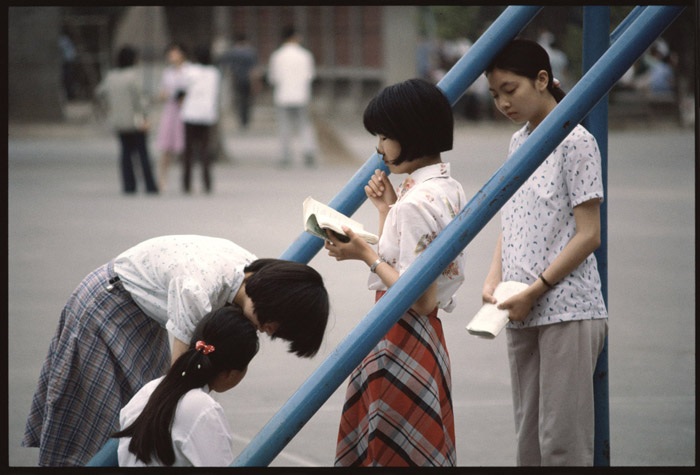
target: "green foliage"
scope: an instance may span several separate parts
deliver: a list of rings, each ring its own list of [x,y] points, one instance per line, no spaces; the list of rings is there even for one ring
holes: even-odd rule
[[[475,27],[474,25],[478,16],[480,7],[478,6],[470,7],[454,6],[451,5],[447,6],[430,6],[436,22],[436,33],[439,38],[449,40],[453,40],[459,38],[472,36],[473,31]]]
[[[506,8],[502,6],[482,6],[432,5],[422,7],[419,22],[420,33],[429,35],[433,32],[438,39],[453,40],[460,38],[467,38],[474,41],[479,37],[489,22],[493,21]]]

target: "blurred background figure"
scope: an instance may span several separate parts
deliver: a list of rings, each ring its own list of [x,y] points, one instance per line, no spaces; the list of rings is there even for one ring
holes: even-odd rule
[[[183,193],[190,193],[191,183],[191,170],[194,157],[197,156],[201,162],[204,191],[209,194],[212,190],[212,183],[210,171],[211,153],[209,146],[209,141],[212,130],[219,120],[219,102],[221,75],[218,69],[211,64],[211,55],[208,46],[198,46],[194,52],[194,62],[185,69],[185,76],[186,88],[181,110],[181,117],[185,126],[185,148],[183,164]]]
[[[247,129],[250,121],[250,113],[253,96],[259,88],[259,78],[257,72],[258,56],[256,51],[248,41],[245,35],[241,34],[236,36],[235,41],[231,49],[223,54],[219,61],[220,65],[224,68],[230,68],[232,73],[233,82],[234,110],[239,119],[239,124],[242,129]]]
[[[461,118],[473,121],[478,121],[490,118],[491,113],[492,99],[486,77],[481,74],[459,99],[453,108],[456,118]],[[444,76],[469,50],[473,46],[473,42],[465,36],[448,41],[442,41],[436,55],[438,59],[438,65],[432,72],[430,79],[434,84],[438,83]]]
[[[292,127],[296,128],[301,140],[301,146],[306,166],[314,166],[317,147],[315,132],[309,117],[308,108],[311,98],[311,87],[315,72],[315,65],[313,56],[308,50],[301,46],[299,36],[293,27],[286,27],[283,32],[283,44],[276,50],[272,54],[269,61],[268,80],[274,89],[273,99],[277,112],[278,130],[282,156],[280,164],[283,168],[292,164],[291,139]]]
[[[77,50],[66,28],[64,27],[59,38],[59,46],[61,51],[62,67],[62,83],[67,100],[73,100],[75,97],[75,83],[74,79],[75,75],[75,70],[77,66]]]
[[[641,89],[652,94],[658,94],[662,95],[674,92],[675,88],[675,76],[671,51],[666,43],[662,41],[657,41],[651,47],[645,57],[648,69],[647,72],[640,82]]]
[[[146,109],[143,103],[143,95],[141,79],[135,66],[137,59],[137,52],[135,48],[125,44],[119,51],[117,57],[117,68],[108,72],[106,76],[96,88],[95,95],[98,102],[106,107],[108,120],[117,134],[121,145],[121,170],[123,193],[132,194],[136,192],[136,180],[132,159],[134,153],[139,156],[143,178],[148,193],[157,193],[158,191],[152,172],[147,146],[146,137],[149,126]]]
[[[436,58],[438,55],[438,50],[437,41],[434,40],[428,37],[422,36],[419,41],[416,50],[416,66],[419,78],[429,81],[432,81],[432,74],[436,67]]]
[[[162,110],[159,129],[156,139],[156,145],[162,155],[158,164],[158,187],[161,192],[166,191],[167,173],[170,163],[177,157],[183,153],[185,146],[185,131],[184,124],[180,116],[180,110],[186,87],[185,76],[185,69],[189,66],[184,46],[178,43],[168,45],[166,52],[166,60],[168,65],[164,70],[160,82],[160,100],[165,102]]]

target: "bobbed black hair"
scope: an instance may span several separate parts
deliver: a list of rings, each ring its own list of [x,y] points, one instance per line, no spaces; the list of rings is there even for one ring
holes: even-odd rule
[[[438,154],[452,149],[453,139],[454,120],[451,106],[446,96],[438,87],[422,79],[411,79],[386,87],[370,101],[364,112],[363,121],[366,130],[373,135],[383,135],[398,142],[401,146],[401,153],[393,163],[397,165],[405,161],[410,161],[426,156]]]
[[[259,323],[277,322],[279,326],[272,338],[279,338],[289,341],[289,351],[301,357],[311,357],[317,353],[321,345],[327,322],[329,310],[329,297],[320,274],[310,266],[302,263],[277,259],[258,259],[247,266],[243,272],[253,272],[245,281],[245,292],[252,301]]]
[[[133,47],[129,45],[123,45],[119,50],[117,54],[117,64],[118,68],[125,68],[135,65],[138,55],[137,50]]]
[[[178,403],[181,397],[192,389],[211,384],[220,373],[235,370],[244,371],[259,349],[259,343],[256,328],[237,306],[229,305],[206,314],[196,327],[188,349],[175,361],[164,378],[155,389],[141,413],[131,425],[112,435],[113,438],[130,437],[129,449],[138,459],[147,464],[155,457],[165,465],[172,465],[176,459],[172,444],[171,427]],[[215,348],[213,352],[206,354],[196,349],[196,343],[201,340]]]
[[[549,81],[547,85],[547,89],[557,102],[561,101],[566,94],[561,87],[555,86],[553,80],[553,75],[548,52],[540,45],[534,41],[523,38],[516,38],[509,43],[499,52],[486,69],[485,74],[488,76],[495,68],[499,69],[532,79],[536,79],[540,71],[545,70],[548,75]]]

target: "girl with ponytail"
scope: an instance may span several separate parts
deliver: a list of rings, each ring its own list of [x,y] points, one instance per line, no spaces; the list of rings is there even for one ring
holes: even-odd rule
[[[483,301],[508,310],[510,321],[506,329],[514,405],[518,465],[592,465],[594,438],[593,372],[607,332],[607,311],[604,304],[594,251],[600,244],[600,204],[603,199],[603,189],[600,153],[595,139],[582,125],[577,125],[501,209],[501,232],[482,291]],[[516,38],[498,54],[485,72],[497,109],[516,123],[526,124],[511,137],[509,155],[514,153],[564,96],[552,74],[549,58],[545,50],[535,42]],[[500,282],[511,280],[529,284],[526,290],[502,302],[497,302],[492,293]]]
[[[221,406],[209,395],[209,391],[224,392],[236,386],[245,376],[249,362],[259,350],[256,328],[237,306],[225,306],[206,315],[196,327],[188,349],[179,356],[165,376],[147,383],[120,412],[120,431],[111,436],[119,439],[118,458],[120,466],[227,466],[233,462],[232,441],[231,432]]]

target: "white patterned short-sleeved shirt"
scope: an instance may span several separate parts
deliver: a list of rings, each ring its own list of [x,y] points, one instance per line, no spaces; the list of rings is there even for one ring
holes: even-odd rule
[[[603,189],[600,153],[595,139],[583,126],[578,125],[547,158],[501,209],[502,239],[502,281],[510,280],[532,284],[560,253],[576,232],[573,207],[592,199],[603,200]],[[528,317],[522,322],[509,322],[509,328],[522,328],[569,321],[607,318],[595,256],[591,254],[574,271],[559,282],[536,301]],[[527,124],[512,136],[509,151],[509,157],[521,146],[530,134]]]
[[[244,267],[255,260],[256,256],[232,242],[221,238],[192,235],[175,235],[151,238],[121,253],[114,261],[114,269],[135,302],[147,315],[166,327],[169,332],[184,343],[188,343],[199,320],[207,313],[232,302],[244,279]]]
[[[450,176],[450,163],[440,163],[418,169],[406,178],[397,188],[397,201],[391,208],[386,219],[378,245],[378,254],[397,271],[402,274],[459,212],[466,203],[465,195],[461,184]],[[465,255],[463,251],[442,273],[437,279],[437,307],[451,312],[455,306],[454,295],[464,280]],[[369,290],[387,290],[386,286],[376,274],[369,274]]]

